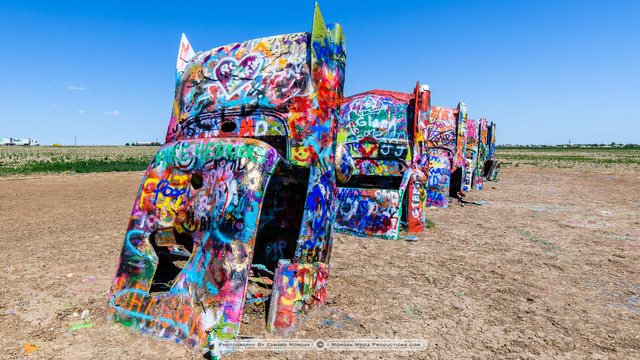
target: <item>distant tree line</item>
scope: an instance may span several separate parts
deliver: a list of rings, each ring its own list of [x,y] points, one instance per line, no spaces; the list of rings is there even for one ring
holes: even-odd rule
[[[549,145],[545,145],[527,144],[529,145],[511,144],[498,145],[495,147],[500,148],[520,147],[525,148],[556,148],[560,147],[565,148],[640,148],[640,144],[632,144],[634,143],[625,144],[612,142],[608,144],[600,143],[602,144],[569,144]]]
[[[154,142],[139,142],[125,143],[125,146],[159,146],[163,145],[161,143],[157,141],[152,141]]]

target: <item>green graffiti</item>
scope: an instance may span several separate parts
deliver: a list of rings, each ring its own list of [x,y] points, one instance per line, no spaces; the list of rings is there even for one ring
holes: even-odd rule
[[[204,163],[213,160],[225,159],[230,160],[248,159],[254,162],[260,163],[264,161],[264,157],[267,150],[261,146],[249,144],[235,144],[216,142],[179,142],[174,145],[165,147],[157,152],[155,158],[156,164],[177,164],[188,163],[194,158]]]

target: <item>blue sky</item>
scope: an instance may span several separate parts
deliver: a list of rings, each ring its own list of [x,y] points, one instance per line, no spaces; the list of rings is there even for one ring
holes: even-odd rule
[[[541,144],[578,143],[640,142],[640,116],[637,108],[640,92],[640,1],[370,1],[319,1],[326,21],[342,23],[348,47],[345,94],[349,95],[376,88],[410,92],[417,80],[431,85],[433,105],[454,106],[461,100],[467,102],[471,119],[483,116],[497,123],[497,143]],[[173,100],[175,63],[181,32],[185,32],[196,51],[234,42],[290,32],[310,31],[314,1],[265,1],[219,2],[32,1],[0,2],[0,38],[3,50],[0,59],[0,137],[34,137],[44,144],[72,144],[77,134],[79,144],[121,144],[131,141],[163,140]]]

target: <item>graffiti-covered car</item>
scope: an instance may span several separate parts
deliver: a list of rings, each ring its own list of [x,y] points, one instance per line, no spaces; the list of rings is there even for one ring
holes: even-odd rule
[[[337,216],[334,228],[338,231],[364,236],[370,235],[397,240],[400,236],[400,226],[405,208],[409,233],[415,233],[424,229],[426,221],[426,171],[427,167],[426,128],[428,121],[430,94],[429,87],[417,84],[412,94],[382,90],[373,90],[345,98],[340,111],[338,134],[338,141],[353,159],[354,167],[352,175],[348,182],[339,183]]]
[[[460,186],[459,178],[464,167],[464,153],[466,141],[466,105],[461,102],[457,108],[449,108],[438,106],[431,106],[427,134],[428,171],[427,206],[432,207],[447,207],[451,195],[456,196]]]
[[[345,40],[340,25],[326,25],[316,4],[312,31],[263,38],[228,45],[196,53],[183,35],[178,58],[175,98],[165,145],[158,151],[145,173],[132,211],[109,301],[111,314],[114,320],[148,334],[181,342],[198,349],[209,350],[216,356],[221,352],[220,341],[238,336],[245,302],[270,298],[266,323],[269,330],[292,331],[306,312],[324,303],[332,241],[332,227],[335,215],[336,177],[348,178],[350,168],[344,153],[336,159],[335,133],[342,96],[346,55]],[[269,277],[270,293],[253,294],[247,290],[250,274],[258,272]]]
[[[460,199],[463,195],[462,183],[466,165],[467,139],[467,112],[468,112],[466,103],[462,102],[459,102],[455,112],[456,120],[456,128],[457,132],[456,137],[456,152],[452,163],[450,184],[449,197]]]
[[[481,118],[478,123],[478,144],[476,176],[475,177],[475,189],[482,190],[484,185],[483,186],[484,168],[487,155],[488,126],[487,118]]]
[[[491,122],[488,128],[487,139],[487,153],[486,160],[484,166],[484,176],[486,180],[491,181],[496,181],[500,170],[500,161],[495,158],[496,144],[496,124],[493,122]]]
[[[496,177],[499,170],[499,162],[493,163],[487,162],[495,151],[495,144],[492,151],[491,141],[488,136],[488,124],[486,118],[480,118],[480,120],[475,120],[469,119],[467,122],[466,143],[466,147],[462,180],[462,191],[471,191],[472,189],[483,190],[483,177],[487,177],[487,171],[492,169],[485,169],[485,165],[494,166],[493,173]],[[492,126],[494,133],[496,128]]]
[[[462,191],[468,192],[474,188],[477,170],[478,154],[478,135],[479,137],[478,126],[479,122],[476,120],[468,119],[466,125],[466,142],[465,151],[464,168],[462,172]]]

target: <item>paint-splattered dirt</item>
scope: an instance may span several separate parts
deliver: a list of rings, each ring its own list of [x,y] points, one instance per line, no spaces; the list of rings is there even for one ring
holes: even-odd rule
[[[428,350],[420,353],[332,353],[332,357],[349,358],[492,358],[499,357],[522,358],[639,358],[640,352],[640,194],[637,183],[638,172],[572,170],[504,168],[497,183],[487,183],[486,190],[469,194],[470,200],[488,200],[486,207],[470,205],[429,212],[437,226],[414,242],[362,239],[339,234],[335,237],[329,292],[329,307],[312,315],[296,337],[313,339],[342,338],[422,338],[428,341]],[[178,345],[139,335],[105,320],[106,296],[117,261],[131,207],[142,173],[85,174],[0,178],[0,214],[2,230],[0,234],[0,358],[202,358]],[[243,353],[228,358],[287,357],[328,358],[327,354],[305,353]]]

